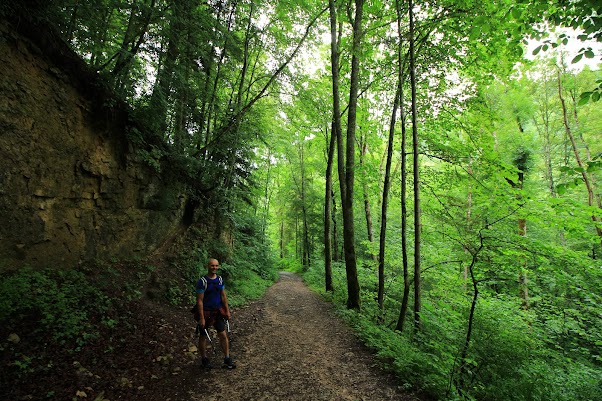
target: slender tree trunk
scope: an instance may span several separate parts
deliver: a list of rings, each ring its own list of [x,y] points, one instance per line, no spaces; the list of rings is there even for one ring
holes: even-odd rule
[[[362,187],[364,206],[364,213],[366,221],[366,225],[368,241],[370,245],[370,249],[369,250],[374,268],[378,266],[378,260],[377,255],[373,252],[374,241],[373,218],[372,219],[371,207],[367,182],[368,180],[366,172],[365,158],[367,154],[367,141],[364,133],[361,134],[360,141],[360,164],[363,173],[362,182]]]
[[[572,101],[573,119],[576,128],[577,136],[581,145],[585,151],[586,159],[588,163],[592,161],[592,157],[589,145],[588,144],[583,136],[583,130],[579,129],[580,124],[578,114],[577,99],[579,95],[577,90],[574,88],[570,93],[571,103]],[[602,209],[602,200],[600,196],[600,193],[596,193],[595,189],[596,187],[596,179],[595,175],[591,174],[589,176],[592,187],[594,190],[594,197],[595,203],[598,208]]]
[[[522,255],[522,267],[519,273],[519,288],[520,294],[522,301],[522,306],[525,310],[529,309],[530,300],[529,299],[529,283],[527,266],[527,262]],[[519,225],[519,236],[525,237],[527,233],[527,226],[526,219],[522,218],[518,221]],[[523,183],[521,178],[521,187],[521,191]]]
[[[594,188],[589,175],[586,170],[586,166],[583,162],[580,156],[575,138],[569,124],[568,113],[562,89],[561,73],[559,69],[558,74],[558,91],[563,113],[563,121],[566,133],[571,143],[574,156],[578,165],[581,170],[581,174],[587,190],[588,196],[588,205],[591,207],[595,206],[595,201]],[[602,227],[600,227],[600,222],[598,218],[594,213],[591,217],[594,223],[597,234],[602,239]]]
[[[398,81],[399,103],[401,123],[401,148],[400,152],[401,162],[401,192],[400,196],[401,210],[401,240],[402,254],[403,276],[403,294],[399,316],[396,326],[396,330],[403,332],[409,303],[409,297],[411,286],[409,274],[409,268],[407,240],[407,147],[406,117],[404,107],[404,93],[403,89],[405,64],[402,53],[402,45],[403,37],[401,23],[403,14],[401,7],[400,0],[396,0],[397,24],[399,42],[397,57],[398,55]]]
[[[471,232],[472,222],[472,209],[473,197],[472,186],[473,185],[469,184],[467,199],[466,225],[466,232]],[[463,273],[464,290],[467,291],[468,279],[469,274],[468,270],[468,266],[465,266]],[[471,177],[473,174],[472,158],[470,158],[468,166],[468,173]],[[470,253],[466,247],[464,249],[465,253]]]
[[[279,245],[280,255],[280,259],[283,259],[284,257],[284,221],[282,221],[280,225],[280,236]]]
[[[546,177],[548,184],[548,188],[549,192],[552,197],[556,197],[557,196],[555,187],[555,183],[553,174],[552,159],[552,146],[550,129],[549,116],[549,112],[547,109],[547,103],[544,105],[545,109],[541,112],[542,118],[543,127],[540,131],[544,140],[544,158],[546,170]]]
[[[478,282],[475,277],[474,270],[477,261],[478,255],[484,246],[482,233],[479,233],[480,239],[479,247],[471,252],[471,262],[468,268],[472,284],[473,292],[472,300],[469,315],[465,340],[461,351],[460,362],[458,386],[458,390],[462,395],[465,385],[466,377],[468,376],[470,367],[468,359],[468,352],[470,348],[470,344],[472,339],[472,333],[477,302],[479,293]]]
[[[518,200],[522,203],[522,194],[524,183],[524,175],[528,168],[530,156],[530,152],[523,149],[521,152],[520,157],[515,160],[515,163],[518,170],[518,178],[517,183],[510,182],[513,187],[519,191]],[[520,268],[518,277],[520,298],[522,299],[522,306],[525,310],[529,308],[528,274],[526,258],[523,255],[520,258]],[[527,231],[527,221],[523,218],[518,218],[518,235],[525,238]],[[518,125],[519,131],[522,135],[524,132],[524,128],[518,115],[516,118]]]
[[[413,173],[414,195],[414,231],[415,229],[414,244],[414,325],[416,329],[420,329],[421,325],[421,232],[420,184],[419,163],[419,150],[417,120],[416,91],[415,61],[414,38],[414,21],[413,0],[409,0],[409,16],[410,32],[409,36],[410,58],[410,67],[411,93],[411,102],[413,150]]]
[[[265,241],[267,222],[269,214],[269,209],[271,201],[271,194],[270,190],[271,176],[272,167],[271,162],[272,155],[270,151],[268,151],[267,164],[267,170],[265,186],[264,195],[264,208],[262,218],[261,230],[262,236],[262,243]]]
[[[302,246],[302,255],[303,265],[306,269],[311,266],[309,232],[309,231],[306,202],[307,202],[306,195],[306,179],[304,143],[301,140],[300,149],[301,177],[301,202],[303,223]]]
[[[339,240],[337,216],[337,207],[334,189],[331,191],[332,207],[332,241],[333,257],[333,261],[338,262],[341,258],[341,253],[340,249]]]
[[[336,144],[336,139],[334,130],[332,128],[329,143],[327,146],[327,156],[326,179],[325,187],[324,214],[324,252],[325,274],[325,290],[329,292],[333,292],[332,275],[332,235],[331,230],[332,208],[332,186],[332,174],[334,158],[334,151]]]
[[[299,219],[297,215],[295,218],[295,259],[297,260],[302,259],[300,249],[300,245],[301,247],[299,240],[300,235],[299,234]]]
[[[332,81],[333,123],[333,130],[332,134],[336,136],[339,182],[343,215],[343,244],[347,277],[347,308],[359,308],[359,283],[357,279],[353,227],[353,185],[350,192],[348,187],[349,183],[354,181],[349,179],[348,174],[353,178],[353,171],[346,171],[345,154],[343,140],[343,130],[341,124],[341,108],[339,66],[339,42],[337,34],[337,11],[334,0],[329,0],[331,45],[330,50]],[[349,138],[349,130],[347,140],[352,142],[347,144],[352,150],[354,146],[353,137]],[[358,67],[356,67],[355,84],[356,96],[357,92]],[[338,253],[337,235],[335,231],[335,245]],[[353,152],[351,154],[353,162]]]
[[[381,315],[384,315],[384,275],[385,271],[384,267],[385,261],[386,236],[387,218],[390,184],[390,177],[393,153],[395,126],[400,99],[401,91],[400,89],[401,85],[398,85],[393,104],[389,128],[389,133],[387,147],[387,152],[383,188],[381,211],[381,220],[379,242],[378,267],[378,303],[381,311]]]

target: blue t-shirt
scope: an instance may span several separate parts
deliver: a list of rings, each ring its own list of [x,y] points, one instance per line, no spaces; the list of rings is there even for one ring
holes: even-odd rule
[[[222,307],[221,296],[221,291],[225,289],[222,277],[218,275],[214,279],[210,279],[206,276],[205,276],[198,280],[196,287],[196,293],[204,293],[203,304],[203,310],[216,310]]]

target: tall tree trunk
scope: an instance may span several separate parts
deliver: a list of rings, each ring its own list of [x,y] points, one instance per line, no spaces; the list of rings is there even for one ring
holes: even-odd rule
[[[401,210],[401,240],[402,254],[403,276],[403,295],[398,320],[396,326],[396,330],[403,332],[409,303],[409,297],[411,286],[409,274],[409,267],[407,241],[407,151],[406,147],[407,143],[406,118],[404,107],[404,93],[403,89],[405,64],[402,53],[402,45],[403,37],[401,23],[403,14],[401,7],[400,0],[396,0],[397,24],[399,45],[397,54],[398,60],[398,82],[399,102],[401,125],[401,147],[400,151],[401,163],[401,192],[400,196]]]
[[[284,221],[282,221],[280,225],[280,236],[279,245],[280,255],[280,259],[283,259],[284,257]]]
[[[266,233],[267,222],[269,214],[271,201],[271,194],[270,190],[272,165],[271,163],[272,155],[270,151],[268,151],[267,164],[267,171],[265,184],[264,197],[264,208],[261,221],[262,244],[265,241]]]
[[[528,276],[527,263],[523,255],[521,265],[521,269],[519,273],[519,287],[520,295],[522,302],[522,306],[526,311],[529,307],[529,283]],[[520,218],[518,221],[518,226],[519,236],[525,237],[527,233],[527,224],[526,219]],[[524,172],[519,172],[519,188],[522,192],[523,187],[524,177]]]
[[[575,87],[570,93],[570,97],[572,104],[573,116],[573,120],[576,128],[577,136],[581,145],[585,151],[586,159],[588,163],[592,161],[592,157],[589,145],[583,136],[583,130],[579,129],[580,124],[578,114],[577,100],[579,96],[579,92]],[[595,191],[596,185],[596,179],[595,175],[591,174],[589,176],[592,185],[592,189],[594,189],[594,197],[595,203],[598,208],[602,209],[602,200],[600,196],[600,193]],[[576,79],[574,75],[572,79]]]
[[[331,57],[332,90],[333,104],[330,144],[328,150],[328,156],[326,176],[325,213],[325,281],[326,291],[333,291],[332,276],[332,253],[334,250],[334,260],[338,260],[338,251],[337,228],[335,215],[336,211],[336,206],[333,189],[332,180],[332,171],[334,160],[335,145],[340,151],[342,140],[342,133],[340,104],[339,47],[339,37],[340,29],[337,33],[337,11],[334,0],[329,0],[329,14],[331,45],[330,49]],[[341,153],[339,150],[339,168],[338,166],[339,177],[341,177]],[[330,230],[330,219],[332,219],[332,237]]]
[[[588,195],[588,205],[591,207],[595,206],[595,197],[593,184],[587,171],[587,166],[583,162],[578,151],[577,144],[569,123],[567,107],[564,99],[562,87],[561,73],[559,69],[558,74],[558,93],[562,108],[565,131],[570,141],[575,159],[581,171],[582,178],[586,187]],[[594,223],[597,234],[602,239],[602,228],[600,225],[600,219],[593,213],[591,217]]]
[[[306,200],[306,176],[304,152],[304,144],[301,139],[300,146],[300,152],[301,174],[301,198],[302,216],[303,222],[302,245],[302,255],[303,265],[307,270],[311,265],[310,251],[309,230],[307,213]]]
[[[339,242],[339,235],[337,217],[337,206],[334,189],[331,191],[332,207],[332,241],[333,257],[333,261],[337,262],[340,261],[342,257]]]
[[[348,309],[360,309],[360,288],[357,273],[357,263],[355,247],[354,220],[353,201],[355,174],[355,146],[359,84],[360,60],[362,38],[363,34],[362,29],[363,10],[364,0],[355,0],[355,14],[353,22],[353,34],[349,100],[347,116],[347,128],[345,154],[345,176],[340,178],[340,182],[345,181],[344,191],[341,185],[341,192],[345,194],[342,200],[344,245],[348,296],[347,305]],[[338,160],[341,165],[342,160]]]
[[[360,137],[360,165],[364,173],[362,179],[362,187],[364,206],[364,213],[366,221],[367,235],[370,246],[370,250],[369,250],[372,261],[374,267],[378,266],[378,260],[377,256],[373,251],[374,238],[373,221],[370,202],[366,173],[365,159],[367,152],[367,141],[364,133],[362,133]]]
[[[470,372],[470,365],[468,359],[468,353],[472,339],[472,333],[476,308],[479,292],[478,285],[478,281],[475,276],[474,271],[478,256],[484,245],[482,233],[479,231],[479,245],[475,250],[471,251],[471,262],[468,268],[473,289],[471,307],[469,313],[467,328],[463,346],[462,346],[460,358],[459,377],[457,386],[457,390],[462,394],[466,384],[465,381]]]
[[[516,167],[518,171],[518,178],[516,183],[511,180],[508,180],[512,187],[518,190],[517,198],[522,206],[522,194],[524,183],[524,173],[528,170],[529,160],[531,157],[531,152],[525,149],[519,149],[517,156],[514,161]],[[523,255],[519,261],[520,267],[518,275],[519,292],[522,302],[522,306],[525,310],[529,308],[528,274],[528,273],[526,260]],[[522,217],[518,219],[518,235],[525,238],[527,229],[527,223],[526,219]],[[522,123],[518,115],[517,114],[516,119],[518,125],[519,131],[522,135],[524,131]]]
[[[347,307],[351,309],[360,309],[359,283],[357,275],[357,271],[354,239],[353,200],[355,134],[359,73],[359,50],[361,42],[361,29],[363,6],[363,0],[355,0],[356,10],[353,31],[353,40],[350,100],[348,112],[348,121],[346,143],[346,149],[343,148],[343,143],[341,123],[339,80],[339,55],[336,37],[336,9],[334,0],[329,0],[331,31],[331,64],[333,87],[333,117],[337,140],[338,169],[343,215],[343,223],[344,253],[346,265],[347,286],[348,294]]]
[[[472,212],[473,198],[472,185],[469,183],[467,198],[466,226],[466,232],[471,232],[472,224]],[[469,274],[468,270],[468,266],[465,266],[463,276],[464,290],[467,291],[468,279]],[[472,158],[470,156],[467,171],[469,176],[473,176],[473,167]],[[464,247],[464,252],[469,253],[468,247]]]
[[[332,244],[331,221],[333,215],[332,212],[332,186],[332,174],[334,158],[334,151],[336,144],[336,139],[334,130],[332,128],[329,143],[327,146],[327,159],[325,191],[324,210],[324,253],[325,275],[325,289],[328,293],[333,291],[332,276]],[[331,125],[334,126],[333,122]]]
[[[414,244],[414,325],[416,329],[420,329],[421,325],[421,232],[420,184],[419,163],[419,150],[417,120],[416,91],[414,27],[414,21],[413,0],[409,0],[409,30],[410,66],[411,96],[411,103],[413,150],[413,173],[414,195],[414,231],[415,229]]]
[[[379,242],[378,267],[378,304],[381,311],[381,315],[384,315],[384,275],[385,271],[384,267],[385,261],[386,236],[387,218],[390,184],[390,177],[393,153],[395,126],[400,99],[401,91],[400,89],[401,85],[398,85],[393,104],[389,128],[389,133],[387,147],[387,152],[384,177],[381,211],[381,220]]]

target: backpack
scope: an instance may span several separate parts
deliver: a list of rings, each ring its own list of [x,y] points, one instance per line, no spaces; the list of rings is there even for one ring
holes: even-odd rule
[[[191,308],[190,312],[192,313],[195,320],[198,321],[200,320],[200,313],[198,310],[198,304],[195,302],[194,306]],[[202,283],[203,288],[206,292],[208,285],[207,277],[203,276],[199,279]],[[220,276],[218,276],[219,280],[217,285],[223,285],[223,278]],[[225,311],[223,311],[223,307],[219,309],[219,313],[225,316]]]

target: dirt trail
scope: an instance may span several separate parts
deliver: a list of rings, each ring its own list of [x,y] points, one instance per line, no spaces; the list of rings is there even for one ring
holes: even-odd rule
[[[371,353],[362,346],[349,329],[332,314],[331,305],[323,301],[306,287],[297,275],[282,272],[280,280],[270,288],[262,299],[235,311],[232,320],[233,337],[232,352],[238,366],[233,371],[220,368],[221,354],[213,358],[216,367],[207,373],[198,367],[199,357],[191,358],[189,366],[170,383],[173,391],[171,400],[251,400],[255,401],[290,400],[416,400],[400,390],[394,378],[378,369]]]

